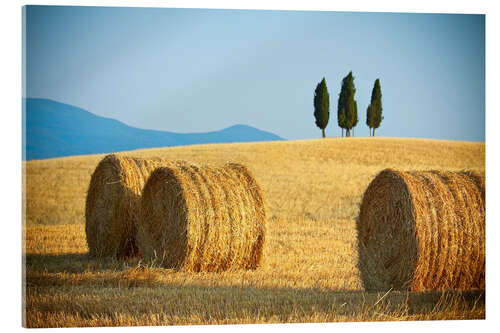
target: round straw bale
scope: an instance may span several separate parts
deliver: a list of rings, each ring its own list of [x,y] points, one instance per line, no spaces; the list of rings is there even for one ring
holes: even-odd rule
[[[265,212],[261,189],[253,176],[247,168],[238,164],[228,164],[223,167],[215,167],[188,165],[177,167],[160,167],[153,172],[145,185],[141,201],[141,216],[138,226],[137,243],[141,253],[147,258],[157,260],[163,267],[195,272],[204,271],[214,272],[241,269],[256,269],[261,263],[265,232]]]
[[[135,238],[136,234],[136,222],[138,217],[139,201],[143,187],[150,173],[157,167],[172,164],[170,162],[156,158],[150,159],[145,159],[109,154],[101,160],[91,177],[86,199],[85,216],[86,223],[85,228],[87,241],[90,255],[99,257],[108,256],[124,257],[138,255]]]
[[[425,171],[404,172],[390,169],[386,169],[379,173],[370,184],[364,193],[357,222],[358,240],[358,264],[365,289],[370,290],[385,290],[392,289],[419,291],[441,289],[465,289],[485,287],[485,186],[484,177],[471,172]]]

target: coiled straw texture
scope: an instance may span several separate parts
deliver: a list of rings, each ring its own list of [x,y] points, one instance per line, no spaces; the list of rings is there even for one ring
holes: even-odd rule
[[[92,175],[87,193],[85,212],[85,231],[90,255],[96,257],[116,256],[121,257],[136,256],[138,252],[135,239],[140,197],[143,188],[150,173],[157,167],[179,163],[184,163],[180,161],[172,162],[159,159],[144,159],[110,154],[103,158],[97,166]]]
[[[385,290],[392,289],[419,291],[430,290],[485,288],[485,185],[484,176],[469,172],[431,171],[404,172],[391,169],[386,169],[379,173],[370,184],[364,193],[357,222],[358,240],[359,267],[364,285],[367,290]]]
[[[250,171],[243,165],[231,163],[221,167],[187,165],[179,167],[160,167],[152,173],[144,189],[141,204],[141,217],[138,229],[138,245],[141,253],[147,258],[157,260],[162,266],[178,270],[214,272],[242,269],[256,269],[261,263],[265,234],[265,212],[262,191]]]

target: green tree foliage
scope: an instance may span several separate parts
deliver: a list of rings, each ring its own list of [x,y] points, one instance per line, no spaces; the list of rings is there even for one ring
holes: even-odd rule
[[[322,130],[322,137],[325,138],[325,129],[328,123],[329,119],[329,94],[328,92],[325,77],[316,87],[314,95],[314,114],[316,126]]]
[[[351,71],[347,76],[343,78],[342,83],[341,91],[339,95],[338,104],[338,116],[339,118],[338,123],[341,128],[346,130],[346,135],[347,137],[351,136],[351,130],[356,126],[358,122],[357,109],[357,104],[354,98],[355,92],[356,90],[354,86],[354,78]]]
[[[373,89],[372,88],[371,102],[367,110],[367,124],[370,128],[370,134],[375,137],[375,129],[379,127],[383,119],[382,112],[382,97],[380,84],[380,80],[376,79]]]
[[[369,127],[370,131],[370,136],[372,136],[372,131],[374,120],[374,109],[370,103],[369,106],[367,108],[366,125]]]
[[[340,128],[341,126],[342,132],[342,138],[344,135],[344,130],[346,121],[345,110],[343,107],[338,109],[338,124]]]
[[[352,130],[352,134],[354,137],[354,128],[358,123],[358,118],[357,107],[357,103],[354,99],[354,110],[353,117]]]
[[[341,127],[342,131],[342,138],[344,135],[344,129],[346,129],[346,122],[347,124],[345,105],[346,95],[345,82],[345,78],[342,82],[341,90],[339,95],[338,102],[337,110],[338,114],[338,126]]]

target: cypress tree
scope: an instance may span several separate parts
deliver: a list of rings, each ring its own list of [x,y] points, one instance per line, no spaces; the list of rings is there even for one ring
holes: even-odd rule
[[[316,126],[322,130],[322,137],[325,138],[325,129],[328,123],[329,119],[329,94],[328,92],[325,78],[323,77],[322,81],[317,85],[315,90],[314,97],[314,114]]]
[[[346,129],[346,137],[351,136],[351,129],[356,126],[358,122],[357,109],[357,104],[354,98],[355,92],[356,90],[354,86],[354,78],[351,71],[342,81],[341,91],[339,95],[338,104],[338,109],[339,117],[341,113],[345,113],[345,119],[341,124],[339,119],[339,126]]]
[[[373,130],[373,136],[375,136],[375,129],[379,127],[383,119],[382,112],[382,97],[380,84],[380,80],[376,78],[372,91],[371,102],[369,108],[371,111],[369,116],[367,113],[367,123]],[[368,124],[368,118],[370,118],[370,124]]]

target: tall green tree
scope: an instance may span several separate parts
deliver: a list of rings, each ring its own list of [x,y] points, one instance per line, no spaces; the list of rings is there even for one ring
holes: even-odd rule
[[[314,95],[314,114],[316,126],[322,130],[322,137],[325,138],[325,129],[328,123],[329,119],[329,95],[327,87],[325,78],[323,77],[322,81],[317,84]]]
[[[380,127],[381,121],[383,120],[382,111],[383,110],[382,105],[382,97],[380,84],[380,80],[376,79],[372,90],[371,101],[369,106],[367,110],[367,124],[370,128],[370,134],[375,137],[375,129]]]
[[[341,128],[346,130],[346,137],[351,136],[351,130],[356,126],[358,122],[357,109],[357,104],[354,98],[355,92],[356,90],[354,86],[354,77],[351,70],[347,76],[343,78],[342,83],[341,91],[339,95],[338,104],[338,109],[339,123],[338,123]],[[342,119],[342,123],[340,118],[343,113]]]

